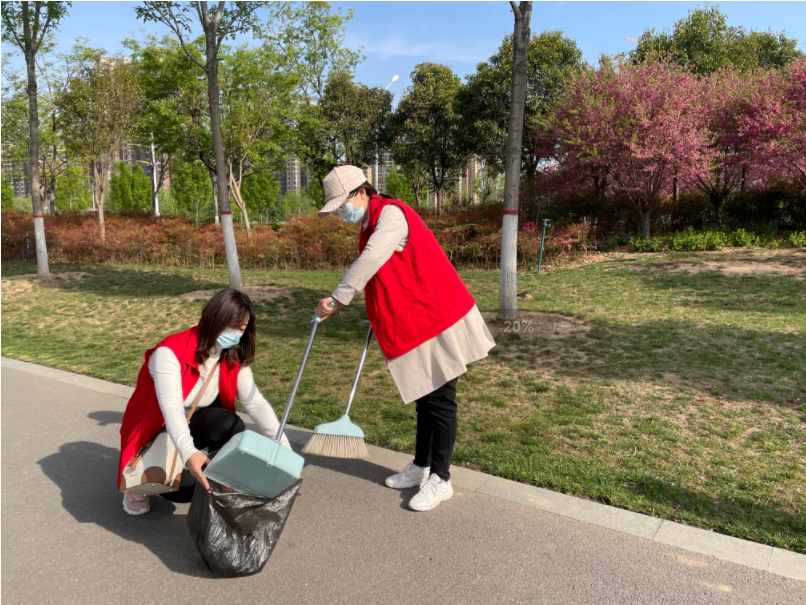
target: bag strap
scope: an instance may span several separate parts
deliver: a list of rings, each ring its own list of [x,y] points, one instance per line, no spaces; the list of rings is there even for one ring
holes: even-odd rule
[[[217,369],[221,362],[220,357],[205,381],[201,390],[196,397],[189,413],[186,419],[189,422],[210,382]],[[128,463],[133,469],[139,461],[152,445],[159,433],[159,432],[151,437],[147,443],[142,446],[140,450],[134,458]]]
[[[194,413],[212,378],[216,370],[219,366],[221,362],[220,357],[205,381],[201,390],[195,399],[187,418],[188,423],[190,422],[191,418]]]
[[[220,357],[206,379],[202,388],[195,400],[187,417],[187,421],[189,422],[210,382],[221,362]],[[174,472],[176,467],[178,456],[178,450],[174,449],[174,455],[172,460],[170,472],[167,474],[166,481],[166,485],[171,485],[175,477]]]

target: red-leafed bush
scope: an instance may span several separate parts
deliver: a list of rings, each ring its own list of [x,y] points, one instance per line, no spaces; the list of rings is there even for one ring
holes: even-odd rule
[[[62,215],[44,218],[49,257],[52,263],[125,264],[213,267],[225,264],[225,253],[220,227],[216,225],[199,226],[179,218],[124,213],[107,215],[106,243],[100,241],[97,219],[90,215]],[[333,216],[323,220],[312,214],[297,216],[276,230],[267,224],[253,225],[251,241],[240,226],[236,225],[235,232],[241,266],[245,269],[319,269],[347,267],[357,257],[359,227],[350,225]],[[423,218],[454,265],[460,268],[495,269],[500,262],[502,210],[501,206],[488,206],[440,217],[422,213]],[[33,228],[30,213],[2,212],[2,261],[18,262],[26,260],[26,232],[30,233],[33,247]],[[588,251],[592,244],[589,224],[583,223],[560,228],[547,236],[544,257],[548,258]],[[523,267],[536,265],[541,246],[541,231],[528,222],[519,233],[519,264]]]

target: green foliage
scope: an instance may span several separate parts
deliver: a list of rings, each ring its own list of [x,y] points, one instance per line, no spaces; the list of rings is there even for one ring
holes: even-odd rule
[[[321,197],[315,199],[311,197],[309,189],[304,188],[301,193],[288,192],[278,196],[272,217],[272,222],[280,222],[289,220],[291,217],[315,211],[321,207]]]
[[[668,238],[668,250],[677,251],[720,250],[728,243],[728,237],[723,232],[715,231],[696,232],[690,228],[680,233],[672,235]]]
[[[765,69],[779,69],[787,66],[794,58],[804,56],[797,48],[798,40],[786,36],[785,32],[762,32],[728,25],[726,17],[717,6],[707,6],[703,8],[690,9],[687,17],[676,22],[672,29],[659,32],[653,29],[647,29],[640,38],[637,48],[629,54],[633,62],[640,62],[655,54],[671,56],[673,61],[700,76],[704,76],[724,68],[735,67],[742,70]]]
[[[252,175],[244,179],[241,191],[248,212],[253,219],[258,219],[274,209],[275,204],[280,191],[280,184],[274,176],[264,173]]]
[[[109,202],[113,210],[147,212],[151,211],[151,201],[152,183],[139,164],[131,166],[125,162],[118,162],[110,179]]]
[[[790,234],[789,239],[790,245],[796,248],[806,248],[806,232],[794,232]]]
[[[14,198],[13,209],[29,213],[33,211],[33,207],[31,195],[30,194],[26,196],[15,196]]]
[[[388,133],[389,140],[394,142],[392,152],[395,161],[409,171],[415,166],[431,167],[431,189],[437,194],[438,212],[442,212],[442,192],[455,178],[456,171],[465,163],[467,155],[458,136],[459,116],[456,98],[461,86],[460,79],[449,66],[432,63],[420,63],[411,74],[412,86],[407,89],[391,121]]]
[[[42,45],[48,33],[56,29],[59,23],[66,15],[73,2],[65,2],[51,1],[34,3],[14,1],[7,1],[2,3],[1,19],[2,25],[2,40],[15,45],[24,52],[29,52],[35,55]]]
[[[459,92],[458,99],[462,119],[460,136],[466,140],[466,145],[497,173],[503,173],[505,159],[511,89],[513,50],[512,35],[507,35],[498,51],[487,60],[478,64],[476,72],[468,77],[467,85]],[[584,69],[582,53],[576,42],[558,30],[533,35],[529,43],[527,62],[527,82],[524,115],[522,172],[533,174],[544,155],[543,145],[536,134],[547,129],[556,104],[573,76]]]
[[[0,207],[3,210],[10,209],[14,207],[14,201],[15,193],[13,188],[10,183],[8,183],[6,179],[2,177],[2,193]]]
[[[734,232],[729,235],[729,245],[735,247],[751,247],[758,244],[758,237],[742,228]]]
[[[393,198],[398,199],[414,207],[420,206],[416,198],[412,187],[410,181],[399,174],[396,167],[394,165],[387,177],[386,182],[385,193]]]
[[[305,98],[318,104],[322,102],[325,92],[324,88],[331,74],[351,73],[364,58],[360,49],[354,51],[343,46],[348,24],[354,17],[354,11],[350,8],[344,15],[339,7],[335,12],[327,2],[315,2],[293,3],[274,3],[271,16],[272,30],[264,32],[263,37],[268,44],[279,48],[284,55],[292,71],[300,76],[299,87]]]
[[[662,250],[665,244],[664,240],[662,238],[654,237],[647,239],[639,236],[631,240],[631,243],[635,252],[658,252]]]
[[[667,248],[671,251],[708,251],[721,250],[725,247],[762,247],[770,249],[780,249],[786,240],[778,239],[775,228],[769,225],[761,225],[756,227],[755,232],[742,229],[733,232],[726,229],[711,229],[703,231],[697,231],[692,228],[664,237],[654,237],[649,240],[638,237],[632,239],[631,243],[635,252],[657,252]],[[609,239],[598,246],[601,251],[606,251],[613,248],[617,243]],[[800,247],[794,242],[799,242],[802,234],[794,233],[789,236],[789,243],[795,247]]]
[[[171,189],[160,189],[158,192],[158,199],[160,214],[162,216],[183,216],[172,193]]]
[[[177,208],[182,210],[198,223],[200,219],[200,213],[203,209],[212,199],[212,185],[208,170],[198,162],[187,162],[177,159],[173,159],[171,167],[171,182],[170,191]]]
[[[56,202],[60,212],[68,211],[73,212],[80,212],[91,208],[92,202],[92,196],[88,181],[87,171],[78,167],[69,167],[56,176]]]
[[[332,73],[327,83],[321,105],[325,128],[322,133],[331,152],[341,163],[359,166],[369,165],[375,161],[391,111],[392,94],[379,87],[370,88],[363,84],[355,84],[352,73],[344,72]]]
[[[327,2],[314,2],[294,3],[273,3],[270,21],[273,27],[262,34],[267,46],[279,49],[285,60],[289,70],[298,76],[298,89],[305,102],[300,106],[294,150],[314,179],[323,179],[332,168],[339,164],[338,158],[343,152],[344,137],[342,137],[342,150],[334,148],[335,138],[328,131],[329,127],[323,106],[326,85],[338,79],[342,82],[354,72],[356,66],[365,58],[361,53],[361,47],[356,51],[343,47],[348,25],[355,13],[349,8],[344,14],[340,8],[334,11]]]

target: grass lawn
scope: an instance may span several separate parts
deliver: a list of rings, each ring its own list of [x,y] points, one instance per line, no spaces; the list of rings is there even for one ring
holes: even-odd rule
[[[459,434],[454,463],[511,479],[787,549],[806,552],[806,253],[788,250],[765,252],[740,250],[722,253],[681,253],[609,256],[606,260],[520,277],[518,287],[534,296],[519,303],[525,322],[508,330],[491,326],[498,344],[490,357],[473,365],[459,383]],[[34,272],[29,265],[2,265],[2,355],[133,385],[145,351],[165,336],[195,324],[204,301],[178,295],[226,286],[226,271],[125,266],[55,266],[55,272],[85,272],[83,278],[42,283],[8,277]],[[336,285],[340,272],[246,272],[246,286],[265,286],[279,296],[256,302],[259,342],[254,371],[260,388],[281,413],[309,333],[309,321],[317,300]],[[338,418],[345,404],[367,327],[362,298],[321,325],[290,421],[305,428]],[[376,347],[372,347],[351,417],[365,429],[369,443],[413,453],[415,429],[414,406],[403,406]],[[462,272],[482,311],[494,315],[498,301],[498,272]]]

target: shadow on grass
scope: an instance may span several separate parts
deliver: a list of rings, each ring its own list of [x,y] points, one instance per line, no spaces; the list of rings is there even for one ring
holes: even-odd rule
[[[806,280],[785,274],[770,275],[746,274],[726,275],[716,271],[704,271],[693,275],[684,271],[674,272],[665,271],[651,275],[643,275],[640,280],[644,288],[666,292],[680,290],[697,298],[693,308],[706,307],[723,311],[760,312],[770,315],[799,315],[803,319],[806,315],[806,305],[804,301],[806,294]]]
[[[493,353],[493,361],[516,369],[525,365],[582,379],[648,380],[655,384],[688,388],[715,396],[735,397],[774,403],[779,406],[806,411],[806,405],[796,400],[806,392],[806,367],[801,360],[806,348],[806,334],[765,331],[715,324],[666,319],[632,325],[596,319],[585,336],[556,340],[548,340],[508,334],[498,340],[498,352]]]
[[[133,518],[122,509],[122,494],[117,492],[113,483],[117,470],[118,450],[88,441],[79,441],[62,445],[59,451],[38,461],[42,470],[61,490],[62,506],[79,523],[92,523],[128,541],[143,545],[149,550],[169,569],[173,572],[195,577],[206,578],[212,577],[199,556],[189,536],[186,524],[186,515],[175,513],[176,505],[158,497],[151,497],[151,513]],[[94,419],[107,414],[112,412],[99,412],[94,415]],[[123,560],[127,557],[126,551],[122,550],[119,555]]]

